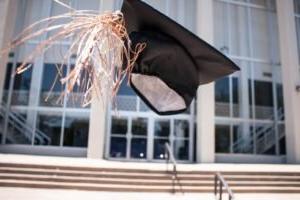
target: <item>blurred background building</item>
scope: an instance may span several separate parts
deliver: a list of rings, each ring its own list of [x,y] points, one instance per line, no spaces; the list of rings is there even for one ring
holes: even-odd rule
[[[177,161],[185,163],[212,163],[227,162],[250,163],[300,163],[300,76],[299,65],[300,7],[300,0],[147,0],[146,2],[176,21],[211,44],[239,65],[242,71],[199,88],[198,95],[187,112],[172,116],[159,116],[154,113],[141,101],[124,81],[116,98],[117,113],[112,104],[104,108],[96,99],[89,107],[81,108],[80,101],[64,98],[62,104],[57,104],[57,99],[61,92],[65,90],[65,86],[57,82],[53,85],[56,75],[56,64],[61,64],[61,56],[71,43],[67,40],[56,44],[43,55],[32,63],[33,67],[20,75],[12,76],[17,66],[24,61],[25,54],[30,53],[39,40],[51,36],[51,32],[29,42],[0,59],[0,94],[1,98],[0,123],[0,153],[21,153],[37,155],[51,155],[85,157],[101,159],[146,162],[164,162],[164,142],[169,142]],[[25,27],[39,19],[64,13],[67,9],[50,0],[0,0],[0,47],[2,48]],[[68,4],[77,9],[106,11],[120,9],[122,0],[63,0]],[[84,94],[75,91],[72,95],[79,97]],[[54,86],[49,100],[44,100]],[[65,67],[64,73],[68,73],[71,65]],[[70,58],[70,63],[74,62],[75,55]]]

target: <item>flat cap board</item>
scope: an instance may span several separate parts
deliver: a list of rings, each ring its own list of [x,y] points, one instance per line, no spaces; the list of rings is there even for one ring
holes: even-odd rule
[[[186,110],[195,96],[199,85],[208,83],[239,70],[239,67],[229,59],[213,47],[174,21],[145,3],[139,0],[124,0],[123,5],[121,10],[124,15],[126,27],[131,41],[132,49],[139,43],[146,43],[146,47],[139,56],[131,74],[130,81],[130,85],[135,91],[153,111],[161,115],[176,114]]]

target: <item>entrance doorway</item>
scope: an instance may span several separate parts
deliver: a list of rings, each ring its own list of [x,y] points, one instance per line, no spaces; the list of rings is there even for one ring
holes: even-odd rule
[[[106,154],[106,158],[114,160],[148,161],[159,162],[165,160],[165,143],[169,143],[173,152],[175,159],[184,162],[192,162],[193,158],[194,124],[194,103],[186,113],[172,116],[160,116],[150,111],[142,101],[136,95],[119,95],[117,98],[117,102],[119,102],[118,109],[123,109],[115,111],[113,110],[109,113],[108,128],[108,132]],[[121,93],[124,92],[124,88],[121,88]]]

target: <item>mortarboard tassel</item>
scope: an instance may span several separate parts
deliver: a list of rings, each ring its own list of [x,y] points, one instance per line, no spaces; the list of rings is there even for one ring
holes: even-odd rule
[[[65,39],[71,39],[71,43],[67,51],[63,56],[62,61],[62,65],[58,66],[58,71],[57,75],[62,83],[67,85],[66,93],[63,91],[58,101],[63,99],[62,97],[71,93],[76,86],[82,90],[84,94],[82,105],[85,106],[91,102],[93,88],[98,96],[114,98],[118,90],[121,83],[127,75],[131,73],[133,65],[139,54],[145,47],[145,43],[140,43],[131,48],[130,40],[126,30],[123,14],[119,11],[111,12],[107,12],[100,14],[95,11],[88,11],[76,10],[57,0],[54,1],[70,9],[71,12],[43,19],[32,24],[22,31],[1,54],[22,45],[28,41],[50,32],[56,33],[39,43],[30,54],[26,55],[25,59],[21,65],[16,69],[16,74],[20,74],[30,68],[33,64],[26,64],[33,62],[34,59],[44,53],[54,45]],[[74,53],[76,56],[76,60],[69,74],[64,77],[62,75],[63,68],[70,57],[74,57]]]

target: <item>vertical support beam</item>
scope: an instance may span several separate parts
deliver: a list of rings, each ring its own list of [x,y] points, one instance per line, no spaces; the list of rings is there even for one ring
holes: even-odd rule
[[[39,105],[41,88],[43,76],[44,60],[44,54],[35,59],[33,64],[34,66],[32,69],[32,73],[30,86],[29,97],[29,102],[28,106],[31,107],[36,107]],[[32,138],[31,142],[33,146],[34,145],[37,116],[37,110],[33,109],[28,109],[27,114],[26,122],[28,126],[33,127]],[[41,13],[40,17],[42,18],[46,18],[51,16],[51,9],[53,8],[53,4],[55,4],[51,1],[44,1],[41,8]],[[41,40],[45,40],[48,34],[44,34],[41,36]],[[26,11],[24,10],[22,15],[25,18]],[[23,23],[22,28],[24,25]],[[61,142],[62,144],[62,139]]]
[[[282,74],[284,94],[285,118],[286,136],[287,158],[287,163],[300,163],[300,125],[299,121],[300,117],[300,93],[296,91],[296,84],[300,82],[299,65],[298,60],[297,39],[295,21],[293,0],[276,0],[277,6],[278,20],[279,28],[280,52],[282,67]]]
[[[16,23],[15,23],[17,15],[18,4],[19,0],[0,0],[0,19],[1,17],[0,24],[0,50],[1,50],[7,46],[9,42],[12,38],[14,29]],[[4,84],[6,73],[7,55],[4,55],[0,56],[0,102],[2,101],[2,97]]]
[[[87,157],[90,158],[100,159],[104,159],[105,148],[106,134],[107,106],[107,99],[102,98],[101,96],[97,96],[96,93],[94,93],[91,105],[89,129],[88,143],[87,152]],[[115,1],[108,1],[100,0],[99,10],[102,12],[109,10],[113,10],[115,5]]]
[[[106,99],[105,99],[100,96],[99,97],[94,93],[91,105],[90,113],[89,132],[88,140],[87,155],[88,158],[103,159],[104,157],[104,151],[105,147],[104,145],[105,141],[106,129],[107,104]]]
[[[197,128],[196,159],[198,163],[211,163],[215,162],[215,108],[214,87],[214,83],[210,83],[199,87],[197,94]],[[214,33],[213,28],[214,21],[213,20],[213,0],[197,0],[197,20],[196,18],[197,25],[197,35],[207,42],[211,44],[213,43],[213,37]]]

